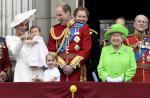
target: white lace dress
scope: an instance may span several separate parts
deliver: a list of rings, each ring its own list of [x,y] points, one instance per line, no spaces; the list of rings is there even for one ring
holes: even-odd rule
[[[29,49],[30,54],[29,58],[28,56],[29,66],[36,66],[36,68],[33,72],[33,76],[38,75],[38,77],[43,78],[43,70],[40,68],[43,66],[47,66],[46,63],[46,55],[48,54],[48,50],[47,47],[44,42],[42,37],[40,36],[36,36],[31,39],[37,42],[37,43],[31,46],[30,44],[30,51]]]

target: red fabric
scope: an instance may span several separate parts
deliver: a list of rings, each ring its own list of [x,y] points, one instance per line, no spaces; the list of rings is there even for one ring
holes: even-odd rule
[[[85,59],[86,59],[88,58],[91,47],[91,39],[89,27],[86,25],[84,25],[84,26],[80,28],[79,32],[80,32],[79,34],[74,36],[72,40],[69,44],[69,51],[67,52],[71,53],[76,54],[76,55],[84,57],[85,58],[81,61],[83,62],[80,62],[81,65],[85,63]],[[51,51],[55,51],[55,52],[57,51],[56,46],[56,40],[52,39],[51,34],[48,42],[48,50]],[[55,34],[57,37],[60,36],[63,31],[66,27],[63,25],[59,24],[55,26],[54,25],[54,30]],[[80,40],[77,44],[77,41],[76,43],[74,39],[77,35],[80,39]],[[80,46],[80,50],[78,51],[75,50],[75,45],[79,45]],[[59,45],[60,44],[62,39],[58,40],[60,41]],[[66,61],[65,59],[64,61]]]
[[[90,31],[88,25],[84,24],[80,29],[79,31],[80,33],[76,35],[75,34],[72,40],[69,44],[69,50],[68,52],[72,54],[76,54],[75,55],[74,57],[78,56],[82,56],[84,59],[79,62],[81,66],[82,65],[83,65],[88,58],[90,52],[91,46],[91,40]],[[81,70],[78,68],[77,67],[76,71],[73,72],[71,76],[68,77],[68,81],[70,82],[74,81],[72,82],[80,81]],[[53,51],[55,52],[57,51],[56,46],[56,40],[54,40],[51,36],[51,34],[48,42],[48,49],[49,51]],[[55,25],[54,28],[54,32],[57,37],[60,36],[63,31],[66,27],[64,25],[58,24],[59,25]],[[65,63],[69,65],[70,63],[74,58],[68,59],[69,58],[65,59],[67,58],[62,58],[62,59],[67,62]],[[67,76],[62,73],[61,74],[61,81],[66,81]],[[75,42],[74,38],[79,36],[80,40],[79,42]],[[75,51],[75,47],[77,44],[80,48],[81,49],[77,51],[76,49]],[[62,37],[59,41],[59,46],[62,40]],[[73,24],[70,28],[71,28],[75,25]]]
[[[48,50],[51,51],[57,51],[56,48],[56,41],[52,39],[51,34],[49,37],[48,46]],[[55,36],[60,36],[62,32],[66,27],[66,26],[59,24],[58,24],[54,26],[54,30],[55,34],[58,34]],[[61,40],[62,40],[62,39],[61,38]]]
[[[150,70],[140,69],[142,68],[137,68],[136,73],[132,80],[134,82],[150,82]],[[130,46],[135,45],[139,42],[140,38],[139,40],[139,36],[138,38],[135,34],[132,34],[128,36],[128,38],[123,42],[126,44]],[[142,63],[146,64],[150,64],[149,60],[148,62],[147,60],[147,56],[149,56],[149,51],[146,51],[144,54],[144,59],[142,55],[138,61],[136,62],[140,64]],[[138,46],[134,47],[134,52],[139,51],[138,48]],[[147,36],[143,37],[145,38],[149,37]]]
[[[124,43],[128,45],[134,45],[138,43],[139,41],[139,39],[135,36],[137,35],[132,34],[128,36],[126,40],[124,40]]]
[[[150,71],[148,70],[143,69],[141,68],[137,68],[136,73],[136,74],[132,79],[133,82],[150,82]]]
[[[135,76],[132,78],[132,81],[140,82],[144,82],[143,81],[144,76],[143,78],[143,72],[144,70],[140,68],[137,68]]]
[[[75,98],[149,98],[150,84],[148,83],[99,83],[94,83],[90,82],[84,83],[77,83],[58,82],[54,83],[0,83],[0,97],[3,98],[11,98],[9,97],[16,98],[71,98],[71,94],[70,89],[69,91],[71,85],[74,84],[76,85],[78,90],[77,91],[75,94]]]
[[[66,82],[64,81],[68,82],[66,81],[72,82],[79,81],[80,80],[80,76],[81,72],[79,69],[73,72],[74,74],[69,75],[68,78],[62,71],[61,74],[61,81],[63,81]]]

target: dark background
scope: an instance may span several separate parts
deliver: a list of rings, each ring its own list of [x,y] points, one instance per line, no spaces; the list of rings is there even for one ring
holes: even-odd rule
[[[150,18],[149,15],[150,17],[150,3],[148,1],[144,0],[117,0],[119,1],[115,0],[85,0],[85,5],[88,9],[90,12],[90,16],[99,18],[100,19],[114,19],[121,16],[125,17],[127,19],[134,19],[134,17],[138,14],[143,14],[149,17],[147,18]]]
[[[124,17],[125,19],[131,21],[129,20],[133,21],[136,15],[140,14],[144,14],[145,15],[150,19],[150,3],[148,3],[148,0],[147,1],[145,0],[85,0],[85,5],[89,11],[90,12],[90,16],[88,22],[88,24],[90,27],[91,28],[99,32],[100,32],[100,20],[114,20],[119,17]]]

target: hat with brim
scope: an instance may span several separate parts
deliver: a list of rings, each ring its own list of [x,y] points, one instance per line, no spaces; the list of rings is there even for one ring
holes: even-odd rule
[[[106,32],[104,36],[105,39],[110,39],[110,35],[113,33],[120,33],[124,35],[126,37],[127,37],[129,32],[127,28],[124,26],[120,24],[113,24]]]
[[[30,10],[26,12],[17,14],[15,17],[15,18],[11,24],[10,27],[12,28],[18,25],[27,19],[31,16],[36,12],[36,9],[31,9],[33,10]]]

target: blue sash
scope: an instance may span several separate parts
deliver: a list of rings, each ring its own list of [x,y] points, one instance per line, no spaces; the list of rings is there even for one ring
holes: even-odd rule
[[[74,33],[76,32],[74,31],[78,32],[80,28],[84,25],[84,23],[76,22],[73,27],[70,28],[70,31],[69,42],[72,42],[73,38],[75,35]],[[67,43],[67,39],[65,39],[64,43],[60,51],[60,52],[64,52],[66,48]]]
[[[135,54],[136,61],[140,61],[139,60],[143,55],[144,54],[150,49],[145,48],[141,48],[141,53],[139,53],[139,48],[135,53]],[[150,37],[149,37],[145,39],[144,42],[146,42],[150,43]]]

